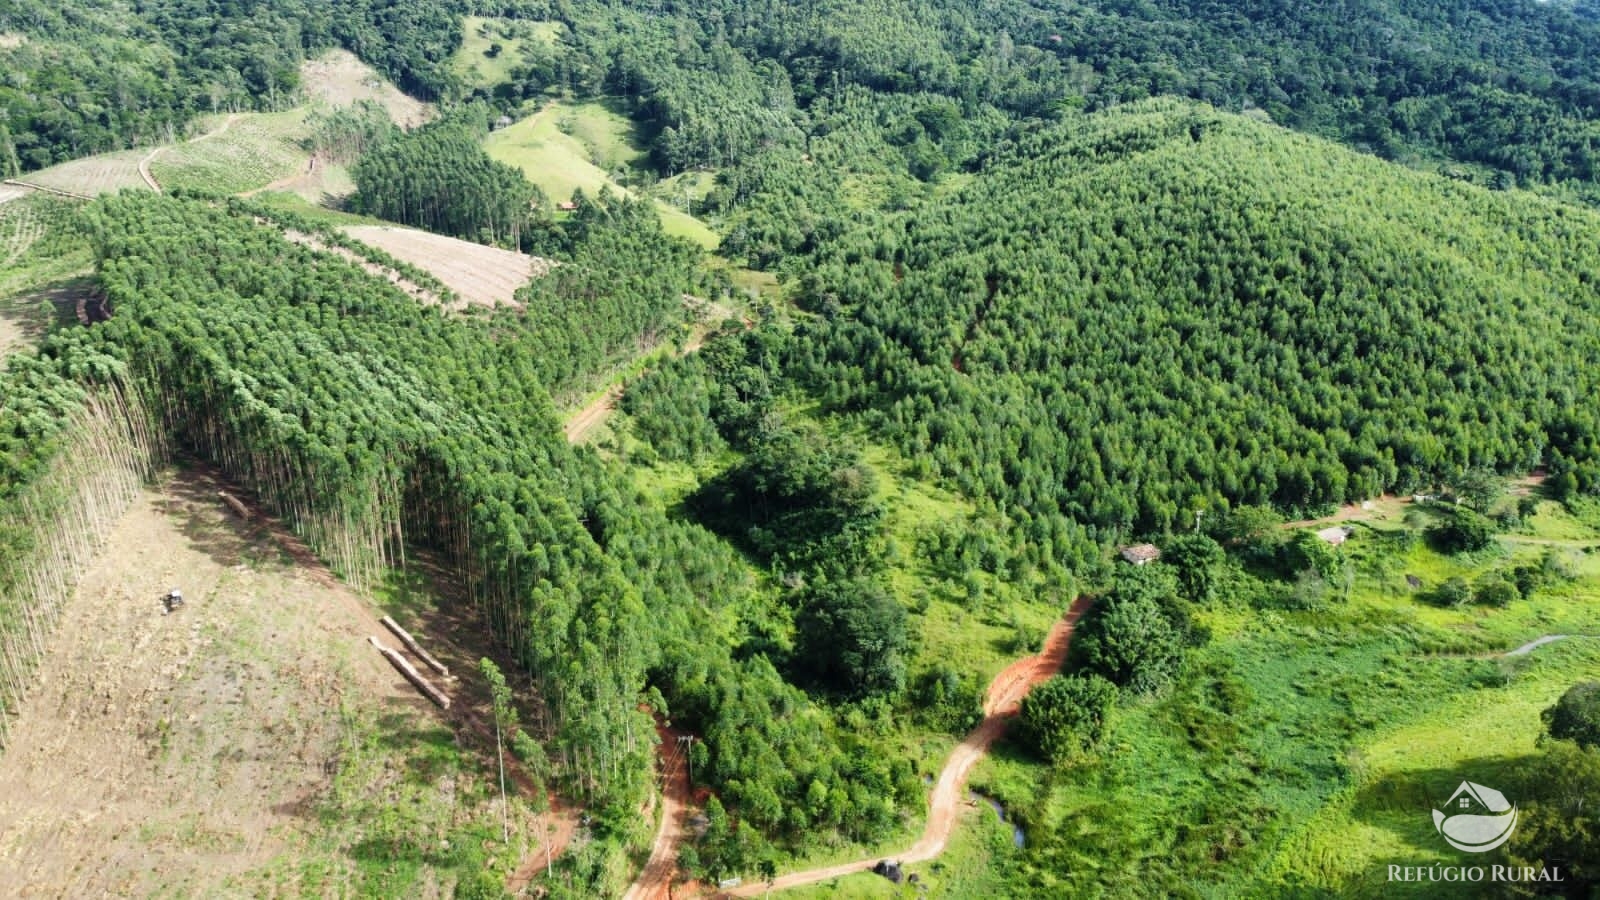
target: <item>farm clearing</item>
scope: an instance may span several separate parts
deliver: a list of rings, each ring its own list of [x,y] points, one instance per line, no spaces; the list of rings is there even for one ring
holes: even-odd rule
[[[235,113],[207,117],[192,125],[197,136],[181,142],[91,156],[24,175],[20,182],[90,196],[125,189],[185,188],[232,194],[275,189],[298,194],[314,204],[347,195],[353,188],[346,169],[319,161],[314,165],[302,142],[308,136],[307,119],[313,111],[323,108],[343,108],[366,100],[380,104],[396,124],[412,128],[433,118],[433,107],[405,95],[371,68],[346,51],[331,51],[301,66],[301,91],[305,102],[283,111]]]

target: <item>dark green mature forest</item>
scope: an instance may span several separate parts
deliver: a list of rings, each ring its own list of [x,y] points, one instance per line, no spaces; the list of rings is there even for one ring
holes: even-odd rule
[[[478,4],[485,13],[562,21],[570,37],[530,57],[512,83],[485,91],[511,103],[552,88],[582,96],[613,93],[629,99],[650,136],[655,162],[669,173],[693,166],[723,166],[777,148],[798,146],[815,131],[817,106],[853,86],[881,94],[934,93],[955,101],[969,120],[992,108],[1016,118],[1055,118],[1076,108],[1094,109],[1163,94],[1181,95],[1341,140],[1389,159],[1466,161],[1500,173],[1500,183],[1563,182],[1585,193],[1596,176],[1600,86],[1591,61],[1600,56],[1600,20],[1589,6],[1529,0],[1354,0],[1333,4],[1271,3],[1249,7],[1182,0],[1139,3],[998,3],[981,6],[935,0],[805,4],[696,2],[661,10],[635,3],[516,1]]]
[[[1487,167],[1509,181],[1587,184],[1596,177],[1600,85],[1591,62],[1600,55],[1600,22],[1587,6],[1522,0],[1357,0],[1336,4],[1274,3],[1247,9],[1201,2],[992,4],[979,8],[938,0],[808,4],[696,2],[658,10],[651,4],[511,0],[464,5],[475,12],[563,22],[567,38],[524,59],[513,81],[483,92],[508,104],[553,88],[580,96],[611,94],[627,98],[648,133],[654,161],[668,173],[696,166],[725,166],[778,147],[800,147],[813,126],[812,108],[850,85],[890,94],[929,92],[958,102],[968,119],[990,107],[1015,117],[1052,117],[1161,94],[1179,94],[1234,110],[1258,110],[1285,125],[1330,136],[1393,159],[1454,159]],[[296,86],[295,65],[307,54],[333,45],[348,48],[421,98],[452,97],[463,91],[446,63],[460,42],[460,9],[451,3],[411,4],[377,0],[321,6],[282,0],[243,4],[169,1],[144,5],[131,17],[96,2],[60,8],[22,0],[0,4],[0,32],[27,36],[19,46],[0,46],[8,77],[0,88],[5,127],[23,169],[154,139],[200,112],[285,103]]]
[[[489,158],[479,143],[489,129],[485,109],[470,106],[456,111],[448,118],[387,140],[363,155],[352,171],[357,189],[349,204],[353,210],[447,235],[518,248],[535,243],[533,231],[548,221],[549,201],[515,169]]]
[[[169,140],[194,116],[222,111],[281,108],[295,100],[301,60],[331,46],[349,49],[394,80],[403,89],[427,100],[449,93],[453,81],[446,64],[460,41],[460,17],[449,5],[386,0],[322,3],[281,0],[214,2],[207,0],[162,0],[132,6],[100,0],[65,5],[35,0],[3,0],[0,13],[0,51],[0,177],[100,152]]]

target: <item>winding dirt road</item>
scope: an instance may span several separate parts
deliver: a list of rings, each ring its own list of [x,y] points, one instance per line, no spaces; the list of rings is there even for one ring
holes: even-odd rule
[[[624,900],[670,900],[672,883],[677,867],[677,854],[687,832],[686,819],[692,788],[687,769],[687,761],[678,739],[684,732],[658,724],[660,756],[663,764],[662,778],[663,782],[661,820],[649,860],[639,876],[624,895]]]
[[[932,792],[927,824],[919,840],[899,856],[882,854],[848,863],[788,874],[777,878],[771,885],[754,882],[728,892],[729,896],[757,896],[769,891],[801,886],[870,870],[879,860],[892,859],[904,864],[926,861],[939,856],[947,845],[960,812],[969,775],[1018,712],[1022,700],[1032,688],[1058,672],[1064,661],[1075,625],[1092,601],[1081,596],[1052,628],[1040,654],[1017,661],[995,677],[986,695],[983,721],[959,743],[947,759]]]

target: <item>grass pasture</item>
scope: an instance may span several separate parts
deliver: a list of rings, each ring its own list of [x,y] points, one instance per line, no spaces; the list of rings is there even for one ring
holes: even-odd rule
[[[593,196],[606,186],[619,193],[626,191],[594,162],[586,145],[578,136],[580,123],[585,133],[609,133],[611,128],[594,123],[594,119],[614,115],[598,104],[588,103],[574,106],[554,102],[543,110],[489,136],[485,143],[486,150],[494,158],[520,169],[555,202],[566,201],[577,189]],[[566,131],[561,125],[568,122]]]
[[[552,103],[537,113],[490,135],[484,143],[489,156],[519,169],[555,203],[565,202],[579,189],[592,196],[607,188],[618,194],[633,194],[618,180],[642,153],[635,143],[631,122],[599,102],[576,104]],[[714,250],[720,240],[707,224],[658,199],[655,203],[665,231]]]
[[[463,23],[463,41],[451,63],[453,69],[469,86],[488,87],[508,81],[513,71],[523,60],[524,50],[536,46],[550,47],[561,37],[565,26],[559,21],[530,21],[467,15]],[[491,50],[496,44],[501,48],[497,53]]]

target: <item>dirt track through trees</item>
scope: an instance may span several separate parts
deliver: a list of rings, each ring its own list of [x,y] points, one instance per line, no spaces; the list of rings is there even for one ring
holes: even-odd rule
[[[671,900],[671,888],[677,869],[677,855],[687,833],[686,820],[692,792],[684,746],[679,740],[685,733],[658,723],[658,755],[662,764],[661,818],[649,861],[624,896],[624,900]]]
[[[728,893],[732,896],[758,896],[768,891],[807,885],[869,870],[879,861],[889,859],[905,864],[929,861],[943,852],[950,838],[964,802],[967,780],[974,766],[985,757],[993,743],[1002,736],[1029,691],[1058,672],[1064,662],[1075,624],[1091,604],[1088,597],[1077,598],[1066,615],[1052,627],[1039,654],[1016,661],[993,679],[986,694],[983,721],[961,741],[946,760],[931,795],[928,821],[921,838],[901,855],[880,854],[852,862],[789,874],[777,878],[770,886],[764,883],[747,884]]]
[[[597,428],[604,423],[616,406],[623,393],[623,385],[612,386],[585,405],[564,424],[564,432],[569,443],[577,444],[582,442]]]

